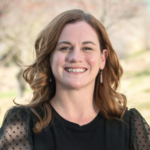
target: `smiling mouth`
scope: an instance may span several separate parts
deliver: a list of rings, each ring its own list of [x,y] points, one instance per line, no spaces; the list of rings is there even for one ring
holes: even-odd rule
[[[67,68],[64,69],[68,72],[78,73],[82,73],[86,71],[88,69],[80,69],[82,68],[79,69]]]

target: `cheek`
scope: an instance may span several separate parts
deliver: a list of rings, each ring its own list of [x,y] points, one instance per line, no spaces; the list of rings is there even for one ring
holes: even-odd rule
[[[99,65],[99,58],[97,56],[93,55],[89,55],[87,58],[88,63],[92,66],[95,66]]]
[[[65,57],[63,55],[57,54],[58,55],[54,55],[53,58],[52,63],[53,69],[55,69],[63,65],[65,61]]]

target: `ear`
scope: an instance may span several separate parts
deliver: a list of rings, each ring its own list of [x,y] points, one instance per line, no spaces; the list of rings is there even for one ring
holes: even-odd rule
[[[102,69],[103,70],[105,66],[107,57],[108,57],[108,53],[107,49],[103,49],[102,54],[101,52],[101,56],[100,59],[101,57],[100,64],[100,69]]]

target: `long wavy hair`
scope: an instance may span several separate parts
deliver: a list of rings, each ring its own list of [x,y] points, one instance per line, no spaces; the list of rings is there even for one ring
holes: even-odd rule
[[[49,103],[55,94],[56,89],[55,80],[50,65],[49,59],[56,46],[57,42],[62,30],[66,24],[70,23],[74,23],[80,21],[84,21],[90,25],[91,25],[98,35],[101,48],[101,52],[103,49],[107,49],[108,55],[106,62],[105,68],[103,70],[103,84],[100,84],[99,79],[100,81],[100,75],[98,74],[95,81],[94,98],[96,104],[100,110],[100,112],[105,118],[110,119],[121,119],[125,112],[127,100],[125,95],[117,92],[121,76],[123,74],[123,70],[120,64],[117,56],[114,50],[103,25],[94,17],[90,14],[88,14],[78,9],[69,10],[62,13],[55,17],[39,34],[35,42],[35,46],[36,58],[33,64],[27,66],[27,68],[23,73],[23,77],[28,84],[29,84],[33,91],[33,97],[29,104],[22,105],[29,108],[35,115],[38,119],[33,129],[34,133],[38,133],[50,123],[52,116],[52,112],[51,107]],[[41,116],[39,111],[35,108],[41,108],[43,115]],[[15,102],[13,102],[17,105],[21,105]],[[53,82],[49,82],[51,78]]]

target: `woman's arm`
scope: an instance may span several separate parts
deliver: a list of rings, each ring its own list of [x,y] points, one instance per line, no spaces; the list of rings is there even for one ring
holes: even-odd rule
[[[131,125],[130,144],[130,148],[131,146],[133,150],[150,150],[150,128],[146,121],[145,120],[141,115],[136,109],[131,109],[130,112],[131,110],[130,127]]]
[[[0,150],[31,150],[33,149],[32,142],[32,137],[30,123],[30,116],[28,111],[27,108],[20,106],[22,107],[16,107],[16,106],[9,110],[9,111],[6,118],[5,119],[3,123],[1,128],[0,129]]]

